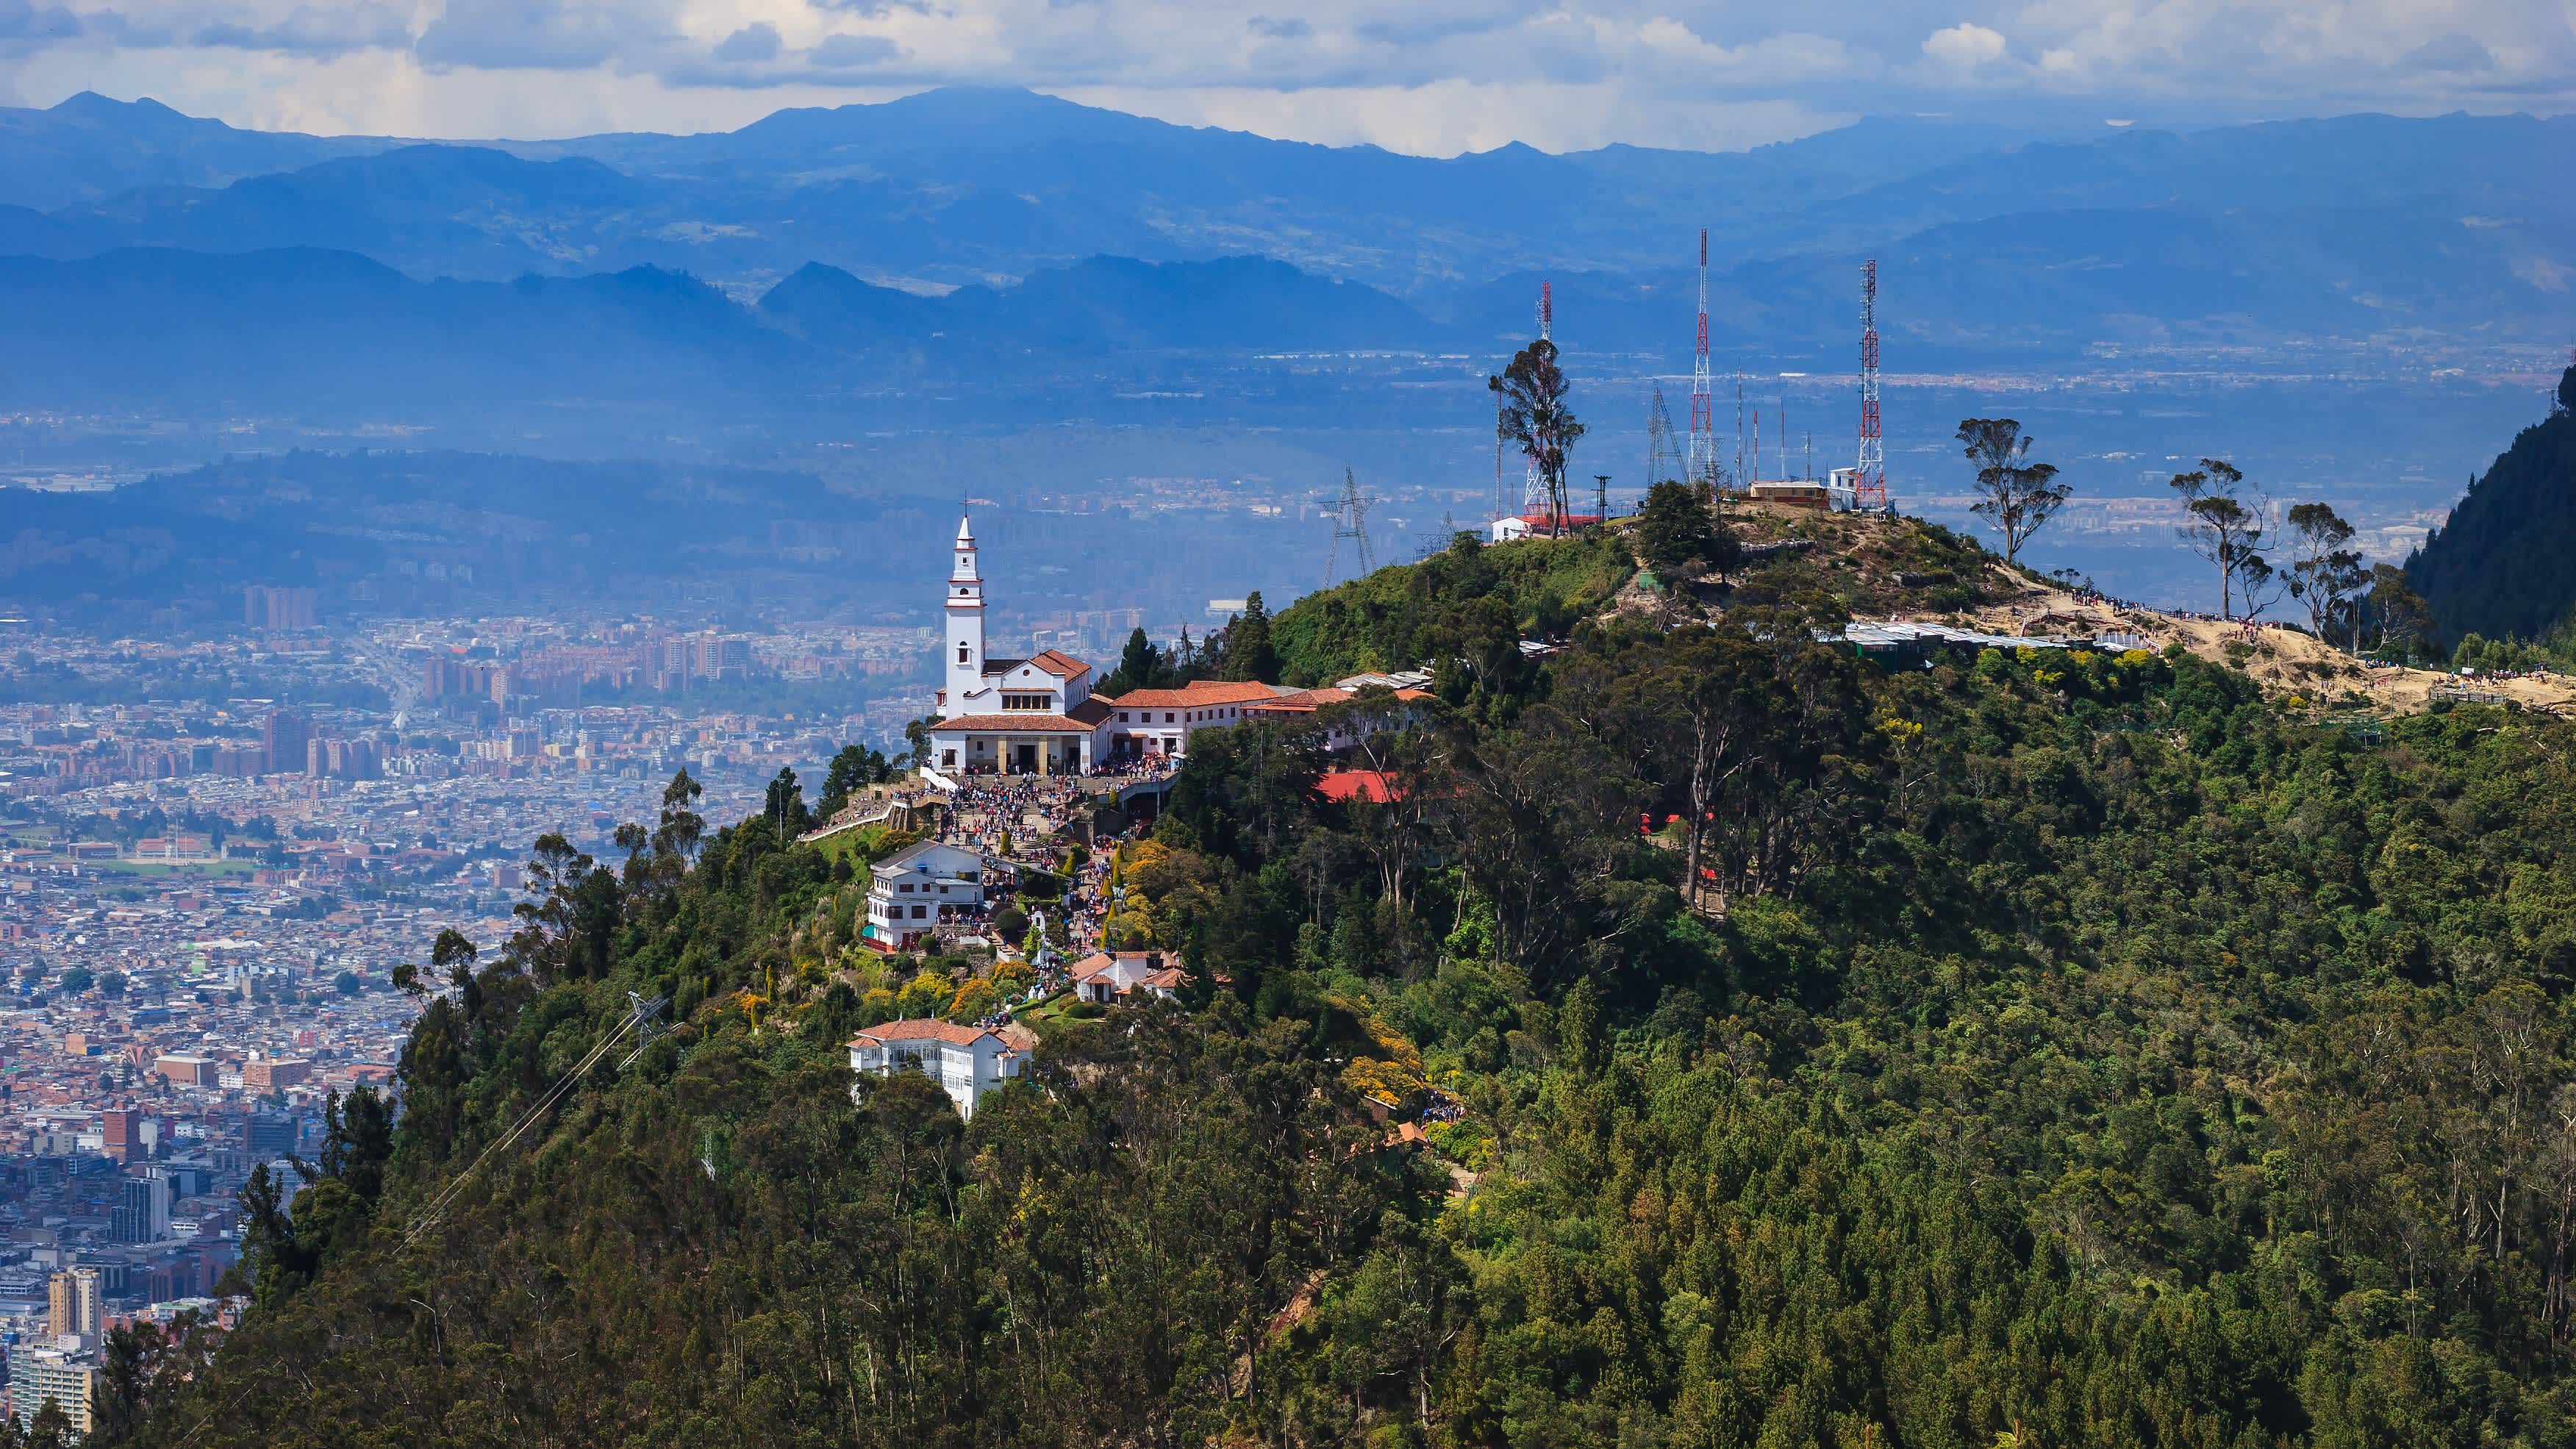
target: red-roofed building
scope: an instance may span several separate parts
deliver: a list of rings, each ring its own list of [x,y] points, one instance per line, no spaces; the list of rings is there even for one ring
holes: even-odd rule
[[[1298,692],[1260,683],[1198,680],[1176,689],[1142,689],[1104,700],[1113,713],[1103,726],[1111,755],[1185,757],[1191,737],[1200,729],[1233,725],[1246,717],[1249,708]]]
[[[941,1083],[962,1115],[970,1119],[980,1099],[1023,1071],[1033,1039],[1021,1028],[992,1029],[958,1025],[933,1019],[905,1019],[861,1030],[848,1044],[852,1071],[880,1075],[915,1070]],[[1012,1033],[1023,1039],[1016,1043],[1004,1034]]]
[[[947,632],[942,662],[945,684],[938,694],[939,722],[929,729],[932,769],[945,774],[1065,774],[1089,771],[1114,756],[1181,758],[1196,730],[1238,723],[1246,705],[1300,692],[1258,683],[1196,681],[1177,689],[1141,689],[1115,699],[1091,694],[1096,672],[1090,664],[1052,649],[1027,659],[993,658],[986,654],[980,554],[968,521],[961,518],[943,601]]]
[[[1552,521],[1546,513],[1525,513],[1495,519],[1490,526],[1491,541],[1497,543],[1550,535]],[[1569,533],[1581,528],[1597,525],[1603,521],[1601,515],[1567,513],[1561,520],[1564,530]]]
[[[1184,975],[1178,959],[1158,952],[1120,951],[1095,953],[1072,966],[1070,977],[1078,999],[1087,1003],[1110,1004],[1123,995],[1139,992],[1166,999],[1177,995]]]
[[[1317,779],[1316,789],[1325,799],[1337,802],[1364,799],[1378,803],[1388,803],[1401,796],[1401,788],[1383,772],[1368,770],[1345,770],[1325,773]]]
[[[1371,734],[1402,729],[1418,720],[1432,695],[1424,690],[1407,687],[1386,692],[1381,709],[1358,711],[1336,721],[1326,734],[1326,749],[1337,751],[1353,748]],[[1243,706],[1243,718],[1285,720],[1311,717],[1322,707],[1349,702],[1358,696],[1358,691],[1336,685],[1287,693]]]

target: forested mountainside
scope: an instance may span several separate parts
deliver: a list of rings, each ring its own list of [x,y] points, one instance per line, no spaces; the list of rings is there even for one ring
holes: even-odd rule
[[[2576,602],[2576,562],[2565,542],[2576,530],[2576,365],[2571,365],[2558,382],[2555,405],[2546,419],[2524,430],[2470,487],[2444,526],[2434,532],[2406,565],[2410,582],[2429,604],[2447,641],[2472,632],[2489,638],[2537,640],[2564,621]]]
[[[1031,1076],[961,1122],[931,1081],[850,1077],[842,1044],[860,1024],[949,996],[951,962],[868,958],[850,947],[868,853],[794,843],[761,817],[705,834],[682,780],[618,862],[541,849],[527,928],[495,960],[443,945],[424,974],[444,979],[402,1058],[400,1120],[353,1103],[291,1210],[255,1193],[248,1214],[257,1303],[220,1348],[119,1341],[102,1440],[157,1445],[1059,1444],[2535,1446],[2570,1442],[2576,1083],[2567,998],[2576,939],[2576,725],[2477,705],[2354,731],[2320,728],[2265,702],[2242,675],[2182,653],[1990,652],[1890,674],[1812,637],[1830,599],[1745,574],[1719,623],[1585,622],[1558,655],[1466,657],[1489,619],[1589,598],[1594,542],[1460,549],[1296,605],[1274,621],[1290,668],[1449,639],[1437,711],[1367,751],[1395,788],[1328,801],[1313,729],[1251,724],[1202,736],[1151,839],[1121,847],[1114,933],[1184,954],[1184,1000],[1053,1019]],[[671,994],[677,1026],[625,1063],[627,991]],[[609,1039],[616,1043],[512,1140],[510,1126]]]

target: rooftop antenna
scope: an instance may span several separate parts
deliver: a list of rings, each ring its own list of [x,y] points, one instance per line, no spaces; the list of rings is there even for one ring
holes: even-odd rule
[[[1813,481],[1813,447],[1811,430],[1802,430],[1804,455],[1802,467],[1802,480]]]
[[[1854,483],[1854,505],[1855,509],[1885,508],[1887,503],[1880,404],[1879,339],[1874,318],[1878,266],[1872,257],[1862,267],[1860,405],[1861,409]]]
[[[1698,274],[1698,301],[1694,358],[1689,467],[1689,479],[1693,483],[1714,486],[1718,469],[1714,431],[1713,396],[1709,354],[1709,328],[1707,299],[1708,233],[1703,227],[1699,235]]]
[[[1354,473],[1346,466],[1345,487],[1335,515],[1335,524],[1324,583],[1329,588],[1336,580],[1343,539],[1350,539],[1353,545],[1353,556],[1358,572],[1354,577],[1363,576],[1375,570],[1372,550],[1365,527],[1365,517],[1368,505],[1357,488]]]

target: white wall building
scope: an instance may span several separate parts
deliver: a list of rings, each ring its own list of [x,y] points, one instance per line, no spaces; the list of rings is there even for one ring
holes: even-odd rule
[[[929,729],[932,767],[944,774],[1061,774],[1086,772],[1118,756],[1181,758],[1197,730],[1239,722],[1244,704],[1298,692],[1275,685],[1199,680],[1175,690],[1138,689],[1116,698],[1092,694],[1097,677],[1092,665],[1052,649],[1028,659],[992,658],[986,652],[984,582],[970,520],[961,519],[943,601],[946,629],[938,723]]]
[[[860,938],[874,949],[889,952],[910,950],[942,922],[956,918],[963,909],[981,907],[987,899],[987,873],[981,853],[935,842],[921,842],[897,852],[873,865],[866,922]]]
[[[906,1019],[862,1030],[849,1043],[851,1069],[876,1075],[915,1070],[939,1082],[965,1118],[971,1118],[981,1098],[1022,1073],[1034,1038],[1022,1027],[1009,1027],[999,1031],[927,1019]],[[1006,1034],[1026,1041],[1006,1040]]]
[[[1121,995],[1139,991],[1165,999],[1177,995],[1184,974],[1177,957],[1168,958],[1161,952],[1119,951],[1094,953],[1074,965],[1069,973],[1078,1000],[1095,1004],[1111,1004]]]

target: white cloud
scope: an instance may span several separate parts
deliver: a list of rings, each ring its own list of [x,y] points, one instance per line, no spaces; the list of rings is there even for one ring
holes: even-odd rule
[[[1774,139],[1854,112],[2058,107],[2058,116],[2120,114],[2150,125],[2369,109],[2576,109],[2576,26],[2565,0],[1819,0],[1791,8],[1732,0],[1352,0],[1207,4],[1205,0],[0,0],[0,102],[47,105],[79,89],[155,97],[185,110],[252,124],[292,115],[369,130],[398,115],[407,134],[557,133],[601,121],[663,130],[738,123],[785,104],[872,98],[942,83],[1019,84],[1126,109],[1308,138],[1440,150],[1518,139],[1553,149],[1612,140],[1675,146]]]
[[[1961,72],[1972,72],[2007,55],[2008,43],[2000,32],[1975,23],[1963,22],[1934,32],[1921,42],[1921,53],[1936,63]]]

